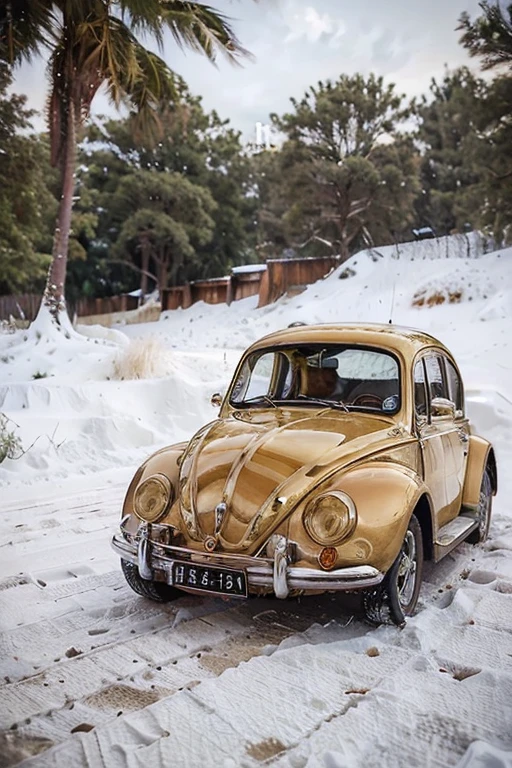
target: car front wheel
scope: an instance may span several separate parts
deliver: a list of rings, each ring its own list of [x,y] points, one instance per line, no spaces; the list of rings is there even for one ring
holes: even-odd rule
[[[367,620],[374,625],[385,623],[393,623],[399,626],[403,626],[406,618],[414,613],[418,600],[421,585],[423,565],[423,544],[421,528],[417,519],[413,514],[410,520],[399,554],[381,585],[365,593],[363,597],[363,604]]]
[[[168,602],[183,596],[184,593],[164,583],[146,580],[141,578],[137,565],[123,559],[121,559],[121,565],[124,576],[128,584],[134,592],[143,597],[158,602]]]

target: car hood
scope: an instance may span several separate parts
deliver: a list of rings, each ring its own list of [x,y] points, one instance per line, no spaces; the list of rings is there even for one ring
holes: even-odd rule
[[[357,413],[318,413],[314,415],[298,416],[277,411],[258,412],[250,411],[211,423],[198,432],[191,440],[181,460],[180,477],[180,512],[190,538],[200,541],[212,536],[216,538],[216,547],[221,550],[253,552],[283,518],[324,478],[360,457],[397,443],[397,428],[389,418]]]

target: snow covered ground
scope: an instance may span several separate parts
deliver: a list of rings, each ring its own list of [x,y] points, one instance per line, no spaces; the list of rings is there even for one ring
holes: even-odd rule
[[[67,338],[42,326],[0,336],[0,412],[7,414],[27,453],[0,464],[0,765],[13,765],[26,758],[36,766],[248,766],[264,765],[323,768],[425,766],[512,767],[512,446],[512,249],[481,255],[477,238],[459,237],[363,252],[299,295],[258,310],[256,296],[226,307],[201,305],[164,314],[159,322],[108,330],[93,326]],[[109,543],[127,482],[139,461],[164,444],[185,439],[214,416],[209,395],[224,388],[243,349],[256,338],[294,322],[382,321],[395,323],[425,329],[441,339],[455,353],[464,377],[470,416],[477,431],[493,441],[498,457],[500,486],[489,540],[482,546],[464,545],[426,572],[419,610],[402,631],[389,627],[371,629],[360,620],[357,601],[326,596],[298,601],[252,600],[245,603],[187,596],[163,607],[135,596],[126,586]],[[151,360],[132,362],[141,336],[152,342]],[[131,371],[153,364],[153,378],[126,380]]]

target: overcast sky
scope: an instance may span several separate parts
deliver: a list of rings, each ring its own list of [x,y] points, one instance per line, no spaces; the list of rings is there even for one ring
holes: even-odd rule
[[[457,21],[462,11],[467,10],[473,17],[479,14],[478,0],[372,0],[222,0],[209,0],[209,4],[231,17],[234,28],[242,43],[254,56],[253,61],[245,61],[241,69],[221,60],[216,68],[197,54],[182,52],[167,38],[164,57],[169,65],[184,77],[193,93],[200,94],[207,109],[216,109],[222,118],[230,118],[234,127],[242,131],[246,138],[251,138],[256,121],[266,122],[270,112],[282,113],[288,109],[290,96],[301,97],[307,88],[321,79],[336,79],[341,73],[374,72],[395,83],[400,91],[412,96],[426,91],[432,77],[442,77],[445,62],[451,68],[470,61],[458,42]],[[39,63],[17,70],[13,90],[28,94],[30,107],[40,110],[44,107],[46,87],[43,64]],[[92,106],[96,114],[113,113],[106,98],[99,94]],[[34,124],[42,129],[42,121]]]

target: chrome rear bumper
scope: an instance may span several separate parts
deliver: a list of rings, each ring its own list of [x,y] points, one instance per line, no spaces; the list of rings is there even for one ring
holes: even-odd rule
[[[145,536],[140,537],[137,545],[132,544],[119,534],[115,534],[112,540],[112,547],[121,558],[137,565],[142,578],[164,581],[172,586],[173,562],[192,562],[198,565],[245,570],[249,591],[254,591],[262,587],[273,591],[278,598],[286,598],[291,591],[350,591],[377,586],[383,579],[385,575],[372,566],[364,565],[325,571],[318,569],[288,565],[285,546],[276,546],[273,558],[256,557],[213,552],[204,553],[189,549],[151,543]],[[207,590],[195,590],[203,593]]]

